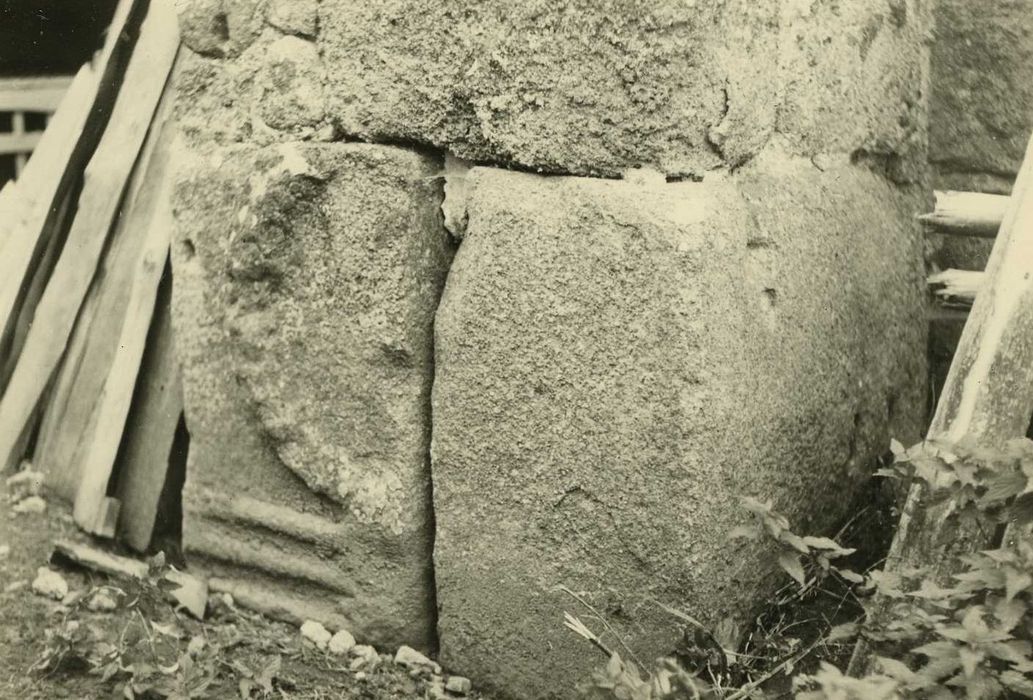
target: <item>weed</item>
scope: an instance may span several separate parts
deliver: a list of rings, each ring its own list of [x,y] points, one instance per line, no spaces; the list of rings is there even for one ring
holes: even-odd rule
[[[596,637],[593,643],[610,655],[606,665],[578,687],[585,698],[630,700],[691,699],[737,700],[766,697],[761,686],[775,675],[791,676],[798,663],[818,646],[862,636],[882,650],[892,650],[892,656],[876,656],[874,671],[861,678],[851,677],[825,661],[812,674],[797,673],[792,679],[798,700],[829,700],[915,698],[938,700],[990,698],[1004,696],[1033,698],[1033,544],[1021,537],[1008,539],[998,548],[961,556],[949,585],[938,584],[927,569],[916,569],[900,572],[872,571],[863,576],[840,563],[854,551],[827,537],[799,536],[790,529],[790,523],[769,504],[747,497],[742,502],[752,522],[734,529],[729,536],[768,541],[775,562],[793,581],[799,596],[821,588],[830,577],[861,594],[874,592],[891,601],[889,614],[878,627],[857,622],[833,627],[826,635],[803,649],[787,640],[782,646],[789,654],[755,679],[732,686],[715,661],[688,668],[675,657],[660,659],[652,669],[642,669],[601,645]],[[996,449],[970,443],[952,444],[924,442],[907,449],[893,441],[894,464],[878,472],[879,476],[925,482],[931,503],[950,500],[955,506],[949,516],[999,530],[1004,526],[1026,530],[1033,520],[1033,442],[1021,438]],[[707,655],[710,641],[721,635],[704,630],[690,639],[698,654]],[[596,636],[576,618],[568,616],[568,627],[590,641]],[[744,655],[722,648],[724,659],[738,660]]]

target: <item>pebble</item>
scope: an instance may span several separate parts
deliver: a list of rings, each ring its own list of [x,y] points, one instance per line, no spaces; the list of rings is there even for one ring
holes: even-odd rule
[[[37,571],[37,575],[35,579],[32,583],[32,590],[39,595],[52,598],[59,601],[65,598],[68,594],[69,590],[67,582],[60,574],[45,567],[39,567]]]
[[[428,683],[427,688],[426,696],[434,700],[444,700],[448,697],[445,691],[445,685],[440,677],[436,677],[432,681]]]
[[[6,545],[0,545],[0,560],[5,559],[9,556],[10,552],[10,546],[5,544]]]
[[[23,588],[27,585],[27,582],[23,580],[18,580],[20,581],[15,581],[7,585],[4,589],[4,593],[11,593],[19,590]]]
[[[406,667],[412,669],[416,668],[433,670],[434,673],[441,674],[441,668],[438,664],[423,654],[410,647],[403,645],[397,651],[394,658],[395,663]]]
[[[308,620],[303,623],[300,629],[301,635],[313,643],[318,649],[325,649],[332,636],[330,632],[319,622]]]
[[[190,640],[187,647],[187,653],[192,657],[197,657],[204,649],[206,645],[206,642],[204,637],[200,635],[194,635]]]
[[[356,646],[356,641],[349,631],[342,629],[335,633],[328,642],[328,649],[331,653],[338,654],[346,654]]]
[[[461,676],[452,676],[448,678],[445,686],[446,690],[457,695],[465,695],[469,693],[472,687],[472,683],[468,678]]]
[[[46,501],[42,498],[38,496],[31,496],[20,501],[12,507],[12,512],[21,514],[30,513],[43,513],[46,509]]]
[[[118,603],[107,591],[99,590],[91,597],[87,604],[88,609],[95,612],[110,612],[118,609]]]
[[[352,648],[351,653],[355,657],[350,664],[349,668],[354,671],[369,664],[374,664],[380,660],[376,651],[372,646],[366,645],[358,645]]]
[[[38,496],[41,492],[44,479],[43,472],[32,470],[30,465],[26,462],[23,462],[21,471],[10,477],[6,480],[6,484],[10,493],[16,498],[20,499],[26,496]]]

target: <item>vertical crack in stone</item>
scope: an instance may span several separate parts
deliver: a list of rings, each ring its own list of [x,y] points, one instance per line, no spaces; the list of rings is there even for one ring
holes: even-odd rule
[[[440,648],[438,625],[438,609],[435,552],[437,525],[434,503],[434,479],[432,455],[433,433],[434,424],[432,395],[436,376],[436,318],[447,278],[447,271],[439,287],[434,306],[435,312],[431,335],[430,360],[424,410],[427,433],[427,450],[425,458],[428,480],[428,492],[427,497],[430,557],[428,590],[431,596],[432,650],[436,655]],[[467,184],[466,179],[472,164],[445,152],[442,157],[442,175],[437,193],[441,215],[441,226],[451,244],[450,252],[452,259],[465,232],[468,216],[466,205]]]

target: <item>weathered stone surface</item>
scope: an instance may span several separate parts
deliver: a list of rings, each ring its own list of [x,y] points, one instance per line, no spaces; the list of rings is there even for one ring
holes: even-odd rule
[[[645,164],[677,177],[747,162],[777,133],[799,154],[854,152],[893,160],[909,178],[915,162],[924,159],[925,132],[922,106],[926,61],[921,39],[928,28],[924,5],[899,0],[820,3],[767,0],[702,0],[681,4],[627,1],[547,3],[543,2],[400,0],[372,3],[349,0],[321,1],[315,40],[325,70],[327,114],[347,134],[369,140],[411,140],[443,147],[463,158],[581,174],[613,174]],[[275,37],[262,35],[233,61],[209,61],[209,71],[231,73],[229,77],[208,76],[207,86],[224,102],[234,103],[264,64],[260,54],[275,45]],[[197,105],[193,119],[201,123],[214,115]],[[204,51],[200,39],[186,42]]]
[[[581,592],[644,659],[671,652],[680,626],[649,599],[675,606],[709,622],[743,614],[774,582],[770,560],[725,535],[746,517],[736,501],[741,494],[773,500],[802,531],[819,531],[840,516],[890,438],[917,439],[923,413],[925,322],[922,301],[921,239],[911,217],[922,205],[845,158],[817,166],[770,150],[733,178],[709,177],[700,183],[654,184],[536,176],[475,167],[468,176],[468,224],[437,315],[432,451],[436,524],[435,557],[442,664],[514,698],[572,697],[572,682],[599,661],[596,651],[562,627],[563,611],[585,613],[556,586]]]
[[[197,53],[214,56],[235,56],[248,47],[260,33],[264,20],[264,0],[176,0],[176,9],[180,19],[181,38],[184,44]]]
[[[287,33],[305,36],[312,36],[316,34],[318,18],[318,0],[272,0],[268,10],[267,20],[270,24]]]
[[[930,158],[941,173],[986,173],[1011,176],[1017,171],[1033,126],[1033,7],[1033,0],[1007,0],[985,3],[968,0],[938,0],[935,13],[936,30],[932,53],[930,116]]]
[[[290,143],[268,147],[238,146],[191,153],[180,161],[175,207],[178,230],[174,256],[174,312],[191,443],[184,498],[184,540],[188,552],[240,599],[277,600],[283,616],[312,617],[376,643],[427,647],[433,637],[433,595],[430,568],[429,394],[432,370],[431,321],[452,252],[439,215],[441,161],[399,148],[358,144],[307,145]]]
[[[313,43],[294,36],[285,36],[271,43],[268,47],[263,66],[259,73],[256,108],[258,117],[268,126],[275,129],[288,131],[300,127],[319,125],[325,115],[325,98],[323,92],[325,77],[317,48]]]

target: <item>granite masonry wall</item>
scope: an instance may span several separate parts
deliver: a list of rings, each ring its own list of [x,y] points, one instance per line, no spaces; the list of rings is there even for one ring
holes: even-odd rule
[[[643,658],[670,652],[680,630],[655,602],[682,608],[705,620],[742,619],[777,580],[768,557],[723,535],[742,519],[740,494],[770,500],[804,529],[819,531],[841,518],[892,436],[906,442],[920,436],[927,401],[923,241],[912,217],[929,206],[927,109],[930,8],[926,0],[698,0],[694,2],[437,0],[196,0],[180,3],[185,50],[176,73],[178,124],[174,309],[191,443],[184,500],[188,560],[240,599],[289,619],[317,618],[371,643],[435,649],[444,665],[509,698],[567,697],[597,658],[561,621],[576,604],[560,587],[580,592]]]

